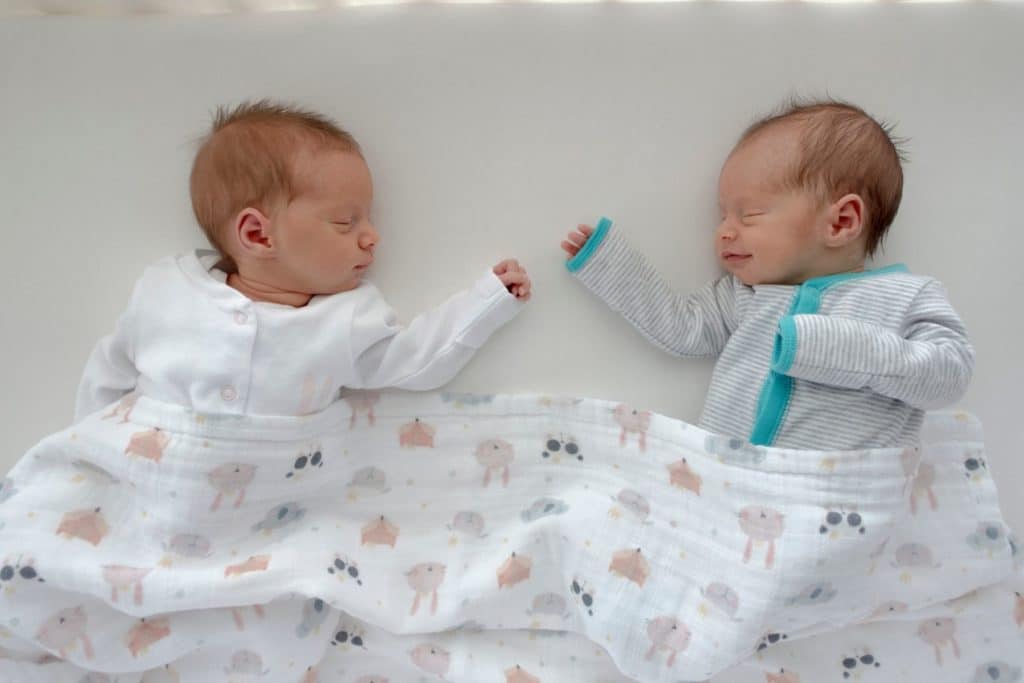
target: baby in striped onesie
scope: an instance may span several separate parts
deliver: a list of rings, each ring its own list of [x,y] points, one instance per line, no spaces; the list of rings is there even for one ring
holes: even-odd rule
[[[749,127],[725,161],[719,180],[720,219],[714,245],[726,274],[685,297],[675,293],[607,218],[592,227],[580,224],[562,243],[569,271],[659,348],[682,357],[718,357],[699,426],[714,433],[742,438],[754,444],[792,448],[849,449],[915,445],[925,410],[949,405],[964,395],[973,372],[974,352],[963,325],[938,280],[909,273],[902,264],[867,271],[864,261],[874,254],[896,214],[902,194],[901,154],[888,129],[857,107],[836,100],[794,105]]]

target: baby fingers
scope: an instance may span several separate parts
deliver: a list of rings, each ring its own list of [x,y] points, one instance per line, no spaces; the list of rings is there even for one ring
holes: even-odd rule
[[[514,285],[521,285],[525,283],[529,283],[529,277],[524,271],[508,271],[499,275],[499,279],[507,288]]]
[[[505,259],[496,265],[493,270],[496,275],[501,275],[507,272],[512,272],[523,271],[522,267],[516,259]]]

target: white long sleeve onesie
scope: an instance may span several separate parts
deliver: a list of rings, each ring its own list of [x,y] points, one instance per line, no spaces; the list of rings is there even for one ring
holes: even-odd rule
[[[214,267],[220,255],[210,250],[199,250],[163,259],[146,269],[135,285],[128,307],[118,319],[114,332],[98,342],[87,363],[77,395],[75,421],[106,406],[133,390],[151,398],[191,407],[197,411],[235,414],[296,415],[318,412],[337,398],[340,388],[435,388],[451,380],[493,332],[513,318],[523,306],[490,271],[436,308],[416,316],[406,327],[401,324],[376,287],[366,281],[348,292],[314,296],[304,308],[251,300],[226,284],[226,273]]]

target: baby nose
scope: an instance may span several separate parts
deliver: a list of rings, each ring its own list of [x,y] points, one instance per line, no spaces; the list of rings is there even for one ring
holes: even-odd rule
[[[717,236],[719,240],[731,241],[735,239],[736,235],[735,229],[730,226],[727,221],[722,221],[716,230]]]
[[[361,238],[361,245],[363,249],[370,249],[374,248],[379,240],[379,235],[374,228],[371,228],[363,234]]]

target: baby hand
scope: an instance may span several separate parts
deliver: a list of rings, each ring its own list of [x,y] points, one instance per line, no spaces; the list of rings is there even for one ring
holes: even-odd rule
[[[525,269],[514,259],[506,259],[495,266],[493,270],[507,290],[518,299],[524,302],[530,300],[531,288],[531,281]]]
[[[593,227],[584,224],[580,224],[575,231],[569,233],[566,240],[561,241],[561,248],[566,251],[570,258],[575,257],[586,242],[593,232]]]

